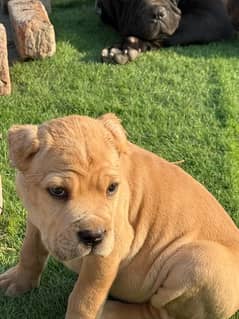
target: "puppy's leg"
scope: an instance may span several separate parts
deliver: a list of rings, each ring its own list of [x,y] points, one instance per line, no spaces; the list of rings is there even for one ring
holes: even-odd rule
[[[80,272],[78,279],[70,296],[68,302],[67,312],[66,315],[66,319],[96,319],[97,315],[105,301],[107,297],[109,291],[116,276],[118,269],[119,264],[119,260],[118,256],[111,256],[106,257],[96,256],[88,256],[83,258],[82,264]]]
[[[40,278],[42,272],[48,255],[48,252],[44,246],[41,240],[39,231],[28,220],[27,224],[26,233],[20,255],[20,259],[18,264],[15,267],[11,268],[0,276],[0,289],[5,290],[5,294],[11,296],[17,295],[28,291],[35,287],[39,286]]]
[[[107,301],[100,316],[96,318],[99,319],[174,319],[168,315],[166,310],[164,309],[157,309],[153,307],[150,303],[135,304],[131,304],[115,301]]]
[[[157,309],[166,309],[169,315],[175,318],[207,319],[211,318],[218,319],[231,317],[239,308],[238,292],[239,286],[239,248],[232,252],[224,246],[213,242],[203,241],[186,245],[180,249],[172,256],[168,260],[165,265],[163,271],[166,279],[161,283],[155,295],[152,296],[151,301],[152,306]]]

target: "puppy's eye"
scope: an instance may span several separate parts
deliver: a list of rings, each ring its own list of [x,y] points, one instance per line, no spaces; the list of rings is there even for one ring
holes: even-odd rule
[[[110,196],[115,195],[113,194],[117,191],[118,187],[119,184],[117,183],[112,183],[108,186],[107,191],[107,195]]]
[[[49,187],[47,190],[49,194],[53,197],[57,198],[58,199],[67,199],[68,195],[68,191],[65,188],[61,187]]]

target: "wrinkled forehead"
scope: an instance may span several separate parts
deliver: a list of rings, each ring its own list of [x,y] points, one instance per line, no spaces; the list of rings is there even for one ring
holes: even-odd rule
[[[153,6],[164,5],[171,3],[173,1],[177,1],[175,0],[139,0],[135,2],[135,6],[137,7],[141,7],[145,6],[149,7]]]
[[[72,171],[76,170],[86,175],[92,168],[97,168],[109,166],[117,169],[119,165],[119,154],[113,146],[108,133],[99,121],[92,119],[78,117],[76,118],[70,118],[52,121],[40,127],[39,131],[41,144],[40,145],[39,160],[41,165],[46,166],[47,170],[72,170]]]

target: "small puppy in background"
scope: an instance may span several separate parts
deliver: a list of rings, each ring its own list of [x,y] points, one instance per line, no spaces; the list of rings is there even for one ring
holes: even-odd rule
[[[25,125],[13,126],[9,132],[9,149],[11,162],[17,169],[16,185],[18,194],[28,212],[26,233],[18,264],[0,276],[0,288],[4,289],[7,295],[18,295],[38,286],[40,282],[40,278],[49,254],[80,275],[69,298],[65,319],[227,319],[239,309],[239,231],[229,216],[211,194],[199,183],[179,167],[129,142],[118,118],[112,114],[107,114],[97,119],[81,116],[71,116],[52,120],[41,125]],[[107,296],[112,296],[115,300],[107,300]]]

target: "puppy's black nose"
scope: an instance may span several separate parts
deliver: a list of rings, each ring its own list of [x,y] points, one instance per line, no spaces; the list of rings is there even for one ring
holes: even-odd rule
[[[105,231],[100,229],[95,231],[87,230],[83,230],[78,232],[78,237],[81,242],[88,246],[95,246],[102,242],[102,241],[104,237]]]
[[[153,9],[153,16],[155,20],[159,20],[165,17],[167,13],[166,14],[166,9],[163,7],[158,6],[154,6]]]

